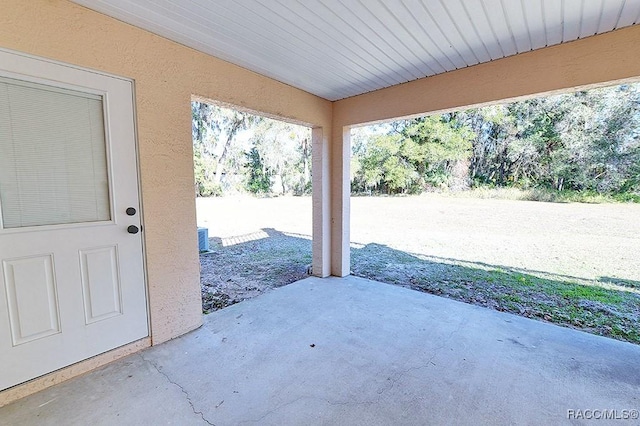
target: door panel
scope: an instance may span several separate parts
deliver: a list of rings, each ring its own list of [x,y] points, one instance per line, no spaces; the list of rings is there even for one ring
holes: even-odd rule
[[[135,138],[132,81],[0,50],[0,267],[0,330],[1,390],[145,337],[149,335],[141,233],[129,234],[126,227],[133,225],[141,228]],[[137,212],[133,217],[126,214],[127,207],[134,207]]]
[[[118,265],[117,246],[80,250],[80,263],[83,288],[85,317],[87,324],[122,314],[121,305],[121,290],[119,277],[120,273]]]
[[[44,255],[12,260],[3,260],[4,281],[5,291],[8,299],[9,321],[13,345],[15,346],[55,334],[60,332],[57,297],[53,269],[53,260],[51,255]]]

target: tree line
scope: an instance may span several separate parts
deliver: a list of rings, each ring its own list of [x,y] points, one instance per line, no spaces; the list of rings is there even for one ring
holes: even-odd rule
[[[311,130],[303,127],[251,114],[247,112],[226,108],[201,102],[192,102],[192,133],[194,152],[195,191],[198,196],[222,195],[231,192],[248,192],[256,194],[280,193],[311,194]],[[244,133],[244,141],[240,136]]]
[[[352,138],[352,191],[357,192],[389,194],[416,193],[436,189],[462,189],[479,186],[533,188],[556,190],[591,191],[610,194],[640,192],[640,97],[638,85],[621,85],[527,100],[394,122],[383,127],[385,131],[374,133],[356,130]]]
[[[384,194],[414,194],[435,190],[460,190],[478,187],[509,187],[555,191],[581,191],[605,194],[640,194],[640,86],[635,83],[581,91],[404,120],[352,131],[351,186],[353,193]],[[311,134],[310,129],[206,103],[192,102],[192,111],[196,193],[201,196],[220,195],[224,192],[239,191],[258,194],[277,193],[309,194],[311,190]]]

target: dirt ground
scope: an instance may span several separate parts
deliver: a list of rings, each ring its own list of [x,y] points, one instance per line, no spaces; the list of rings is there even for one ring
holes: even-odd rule
[[[640,204],[566,204],[454,197],[434,194],[412,197],[352,197],[351,204],[352,272],[357,275],[515,313],[589,330],[605,335],[622,335],[624,340],[636,340],[640,298],[640,269],[637,262],[640,249]],[[311,262],[311,199],[307,197],[284,197],[260,199],[245,197],[197,199],[198,224],[209,229],[212,253],[201,255],[201,267],[204,312],[215,310],[305,277]],[[634,298],[621,300],[616,312],[598,301],[618,300],[616,294],[588,295],[563,311],[556,308],[566,304],[562,296],[566,290],[557,284],[597,285],[625,295],[632,291]],[[613,332],[602,324],[606,315],[617,315]],[[523,291],[503,286],[506,281],[526,286]],[[544,287],[546,292],[531,292],[527,286]],[[534,304],[522,303],[522,297],[534,299]],[[577,287],[570,291],[580,293],[583,289]]]
[[[221,198],[200,198],[196,199],[198,226],[208,228],[211,253],[200,255],[201,271],[201,283],[203,298],[203,311],[207,313],[258,295],[270,289],[279,287],[307,277],[311,263],[311,197],[254,198],[250,197],[225,197]]]

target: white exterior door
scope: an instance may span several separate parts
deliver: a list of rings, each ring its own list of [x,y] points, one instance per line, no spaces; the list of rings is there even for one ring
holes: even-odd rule
[[[136,153],[132,81],[5,51],[0,51],[0,390],[4,389],[139,339],[148,336],[147,301],[143,261]]]

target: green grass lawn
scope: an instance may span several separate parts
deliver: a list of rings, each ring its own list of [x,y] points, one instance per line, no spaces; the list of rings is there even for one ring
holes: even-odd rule
[[[360,248],[352,248],[352,270],[355,275],[405,287],[507,312],[583,330],[591,333],[640,344],[640,293],[637,282],[623,281],[615,284],[599,281],[577,282],[550,275],[543,277],[511,269],[472,264],[463,262],[438,262],[376,244],[370,244]]]

